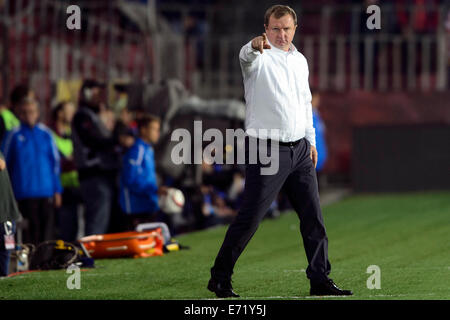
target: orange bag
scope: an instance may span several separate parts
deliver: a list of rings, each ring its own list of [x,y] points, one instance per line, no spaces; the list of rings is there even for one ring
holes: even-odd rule
[[[84,245],[86,249],[93,258],[105,258],[128,257],[132,257],[137,258],[142,257],[159,256],[163,256],[163,244],[164,242],[161,230],[160,228],[151,231],[143,232],[132,231],[127,232],[87,236],[77,240]]]

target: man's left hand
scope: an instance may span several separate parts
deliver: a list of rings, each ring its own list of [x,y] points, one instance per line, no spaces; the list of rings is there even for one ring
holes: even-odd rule
[[[316,147],[311,145],[310,156],[314,165],[315,169],[317,164],[318,158],[318,154],[316,148]]]
[[[6,168],[6,164],[4,160],[0,158],[0,171],[4,170]]]

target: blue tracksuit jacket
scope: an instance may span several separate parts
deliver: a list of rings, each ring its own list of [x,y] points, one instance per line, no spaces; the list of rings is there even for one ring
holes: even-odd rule
[[[50,130],[44,125],[39,123],[32,128],[27,125],[23,124],[7,133],[2,143],[1,148],[6,161],[16,199],[37,198],[51,197],[56,193],[62,193],[62,188],[60,181],[60,158]]]
[[[157,189],[158,189],[155,169],[154,152],[152,146],[148,144],[138,137],[135,143],[125,154],[123,160],[123,165],[120,178],[120,197],[119,201],[122,209],[126,214],[143,213],[151,213],[159,211]]]
[[[318,154],[318,162],[316,166],[316,170],[318,171],[322,170],[326,162],[328,157],[328,153],[327,146],[325,138],[325,127],[323,122],[318,112],[314,111],[313,112],[313,124],[315,129],[316,137],[316,147]]]

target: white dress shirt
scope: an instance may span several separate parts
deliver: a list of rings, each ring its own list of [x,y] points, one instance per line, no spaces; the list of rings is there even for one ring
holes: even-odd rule
[[[305,137],[315,147],[315,132],[312,117],[311,94],[308,81],[309,72],[306,58],[292,44],[288,52],[279,49],[269,43],[272,49],[264,49],[263,53],[253,49],[250,42],[242,47],[239,56],[244,83],[246,106],[245,128],[248,135],[263,139],[272,138],[266,130],[279,129],[278,140],[284,142],[292,142]]]

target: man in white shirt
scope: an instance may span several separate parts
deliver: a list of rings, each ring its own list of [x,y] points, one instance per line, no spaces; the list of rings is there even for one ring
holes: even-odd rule
[[[246,106],[246,119],[245,123],[248,140],[264,141],[268,144],[278,143],[278,153],[270,155],[279,161],[279,169],[275,174],[269,175],[260,174],[264,165],[259,161],[255,164],[248,164],[248,153],[256,150],[246,151],[246,177],[243,203],[236,218],[229,228],[211,271],[211,277],[207,288],[219,297],[238,297],[231,287],[231,278],[236,261],[255,232],[270,205],[283,186],[301,221],[300,229],[309,265],[306,274],[311,283],[310,295],[351,295],[352,291],[339,289],[328,276],[331,268],[328,258],[328,241],[320,207],[315,167],[318,157],[315,145],[315,132],[312,119],[311,94],[308,82],[308,66],[305,58],[292,43],[297,26],[296,13],[289,6],[275,5],[267,10],[265,16],[265,32],[242,47],[239,56],[244,83]],[[276,139],[268,135],[267,130],[274,130],[278,132]]]

